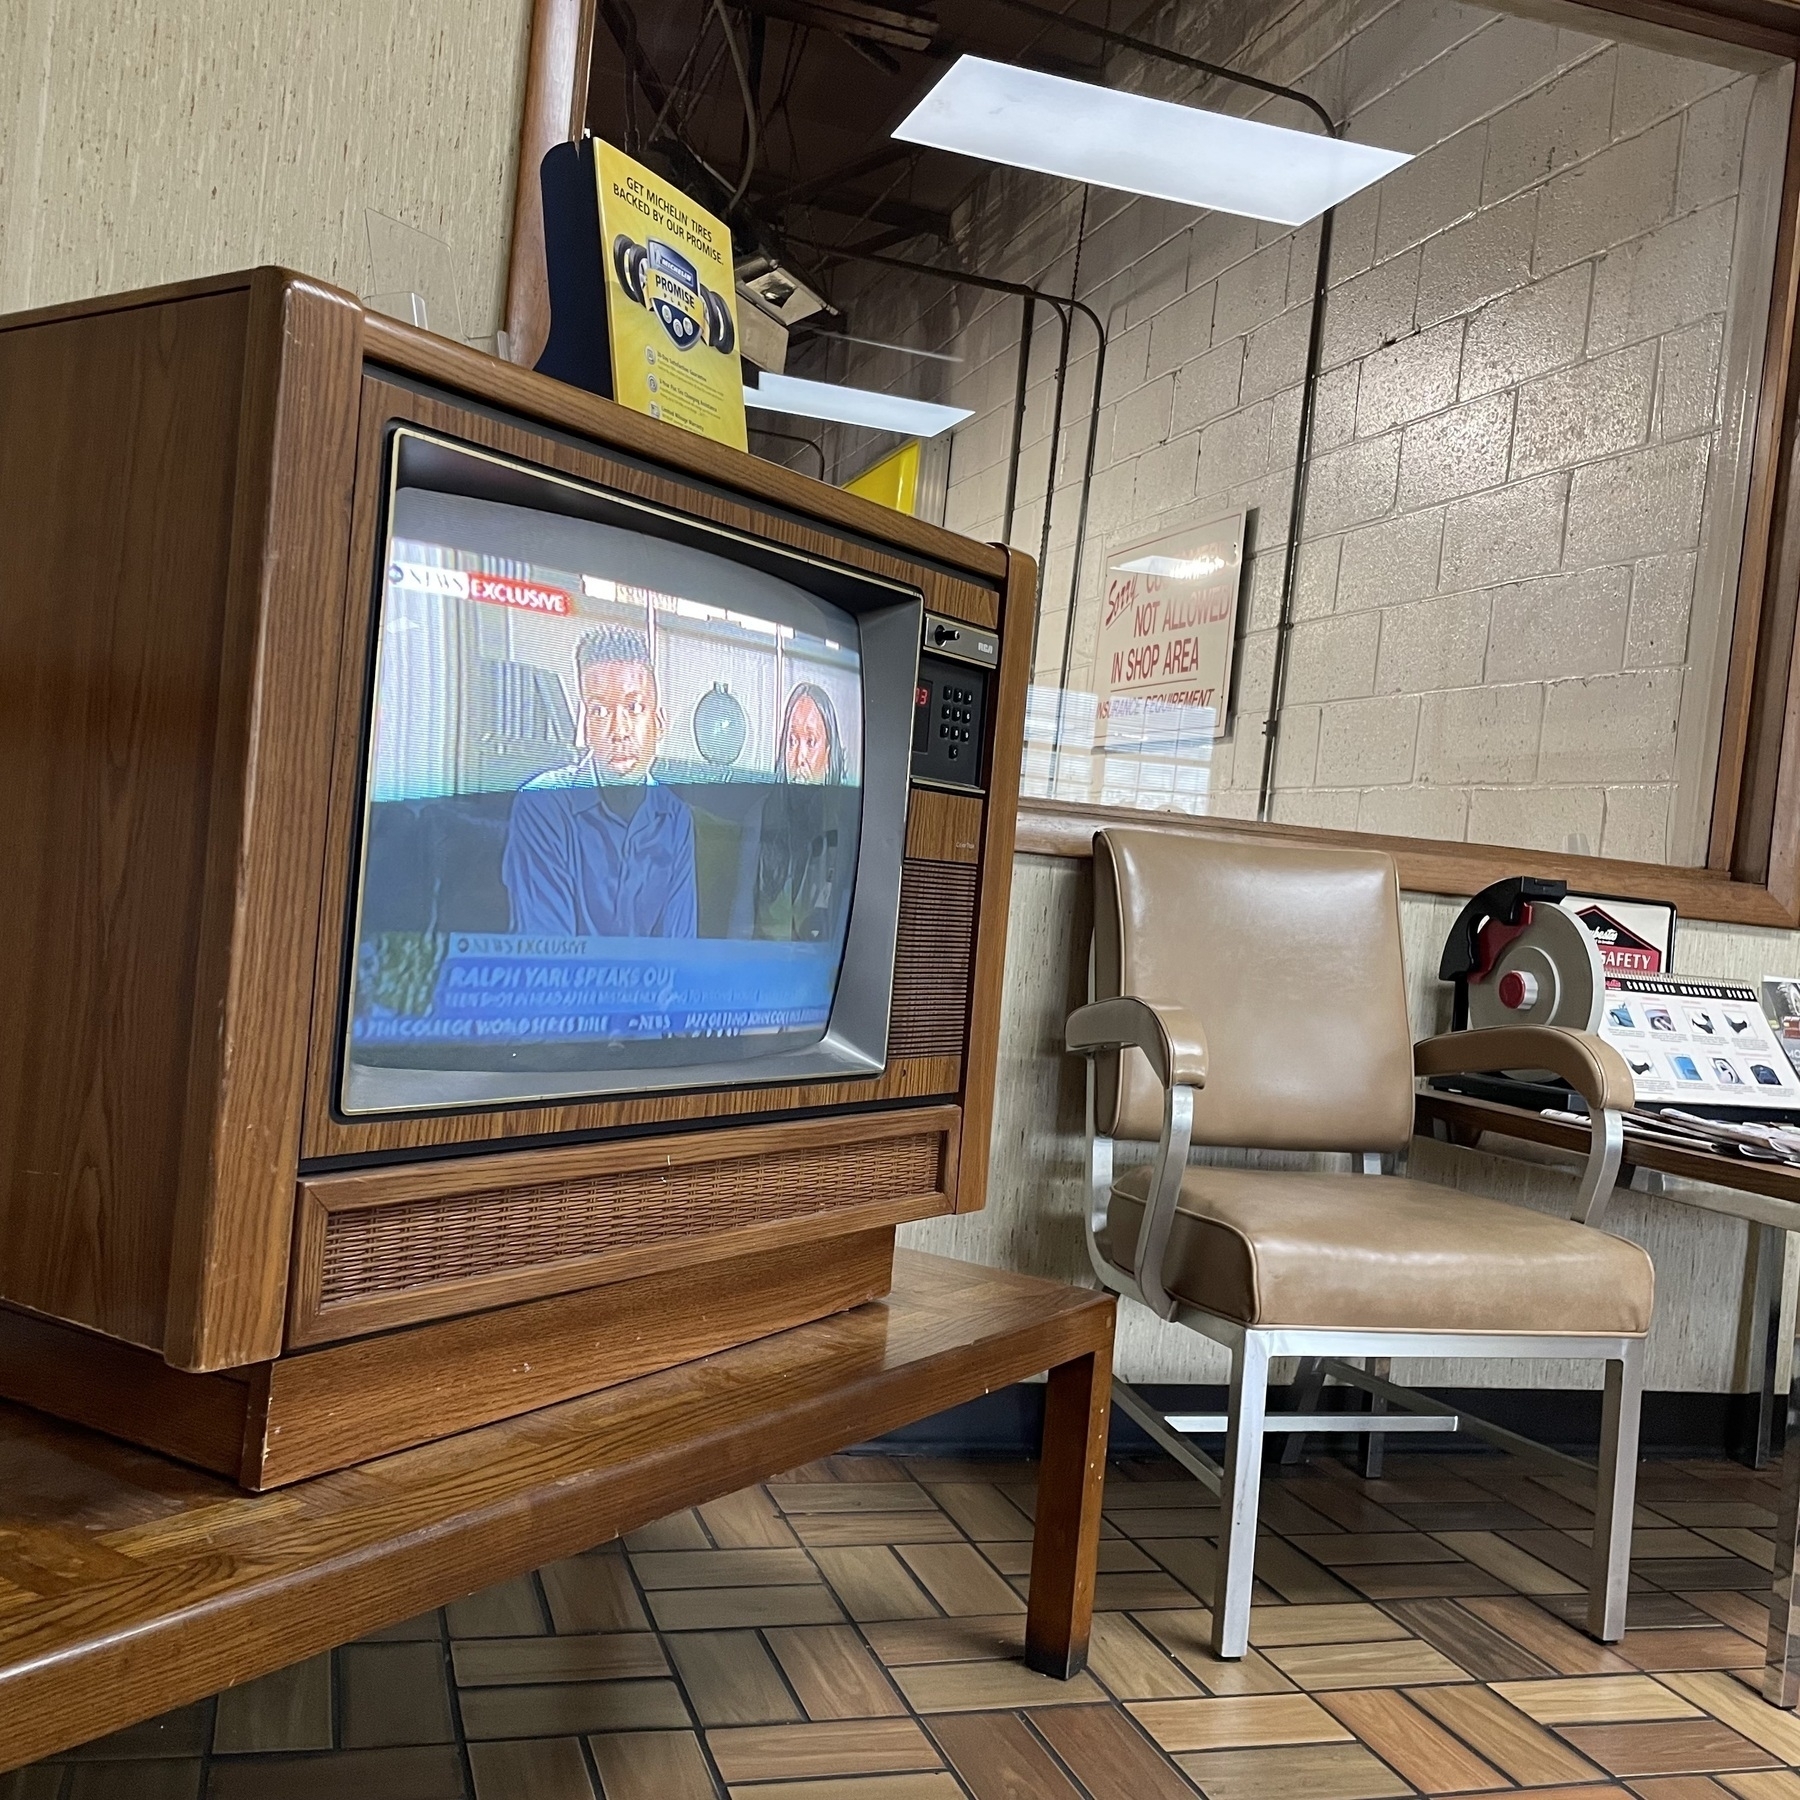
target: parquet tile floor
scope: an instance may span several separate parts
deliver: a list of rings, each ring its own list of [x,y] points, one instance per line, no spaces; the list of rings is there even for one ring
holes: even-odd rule
[[[1581,1486],[1500,1455],[1390,1454],[1386,1479],[1366,1482],[1325,1454],[1267,1476],[1251,1654],[1222,1665],[1205,1648],[1217,1509],[1168,1462],[1123,1463],[1111,1469],[1090,1672],[1064,1685],[1026,1671],[1020,1658],[1035,1479],[1030,1464],[845,1456],[792,1473],[0,1781],[0,1800],[894,1800],[1384,1800],[1384,1796],[1533,1794],[1535,1800],[1800,1800],[1800,1721],[1758,1698],[1775,1483],[1729,1462],[1649,1463],[1641,1474],[1629,1634],[1617,1648],[1598,1647],[1574,1628],[1591,1510]]]

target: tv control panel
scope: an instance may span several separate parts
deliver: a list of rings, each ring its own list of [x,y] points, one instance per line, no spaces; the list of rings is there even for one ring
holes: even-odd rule
[[[912,754],[912,779],[940,786],[979,792],[984,788],[984,731],[989,685],[998,661],[998,641],[996,633],[934,614],[925,615],[916,691]]]

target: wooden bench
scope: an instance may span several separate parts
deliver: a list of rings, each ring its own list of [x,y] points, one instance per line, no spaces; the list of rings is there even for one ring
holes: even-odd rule
[[[262,1495],[22,1407],[0,1406],[0,1771],[34,1760],[261,1675],[665,1516],[1048,1369],[1049,1377],[1026,1633],[1030,1667],[1065,1678],[1084,1668],[1091,1617],[1105,1457],[1114,1305],[1111,1296],[903,1251],[888,1299],[597,1394]]]

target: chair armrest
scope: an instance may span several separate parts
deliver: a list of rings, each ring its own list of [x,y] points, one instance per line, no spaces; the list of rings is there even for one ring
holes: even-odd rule
[[[1570,1083],[1589,1105],[1592,1138],[1587,1163],[1571,1214],[1576,1220],[1598,1227],[1617,1179],[1623,1151],[1622,1113],[1635,1106],[1635,1086],[1629,1069],[1620,1053],[1595,1035],[1564,1028],[1520,1025],[1446,1033],[1415,1043],[1414,1067],[1420,1077],[1546,1067]]]
[[[1547,1068],[1568,1082],[1587,1102],[1591,1112],[1630,1110],[1635,1104],[1635,1087],[1628,1067],[1618,1051],[1593,1034],[1557,1027],[1520,1025],[1446,1033],[1415,1044],[1415,1072],[1422,1076],[1491,1072],[1520,1068]]]
[[[1207,1045],[1198,1017],[1180,1004],[1148,1001],[1131,995],[1088,1003],[1069,1016],[1066,1028],[1067,1049],[1084,1054],[1130,1047],[1144,1051],[1161,1085],[1204,1088],[1207,1072]]]

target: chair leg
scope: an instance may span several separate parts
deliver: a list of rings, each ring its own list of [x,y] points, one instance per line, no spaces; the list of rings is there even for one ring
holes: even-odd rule
[[[1385,1434],[1370,1431],[1363,1439],[1361,1459],[1361,1470],[1364,1480],[1380,1479],[1383,1471]],[[1391,1358],[1369,1358],[1364,1360],[1367,1372],[1385,1379],[1391,1375]],[[1371,1393],[1368,1400],[1368,1411],[1372,1414],[1386,1413],[1388,1406],[1386,1398]]]
[[[1299,1361],[1291,1391],[1293,1396],[1293,1410],[1303,1413],[1314,1412],[1319,1405],[1325,1385],[1321,1358],[1305,1357]],[[1301,1431],[1286,1434],[1281,1460],[1283,1467],[1295,1467],[1303,1460],[1307,1435]]]
[[[1225,1460],[1221,1488],[1221,1532],[1216,1570],[1211,1642],[1214,1653],[1223,1660],[1242,1659],[1248,1643],[1269,1360],[1265,1339],[1256,1331],[1246,1331],[1233,1357]]]
[[[1625,1633],[1642,1387],[1643,1342],[1630,1343],[1623,1358],[1607,1361],[1603,1416],[1586,1622],[1589,1635],[1608,1643],[1619,1641]]]

